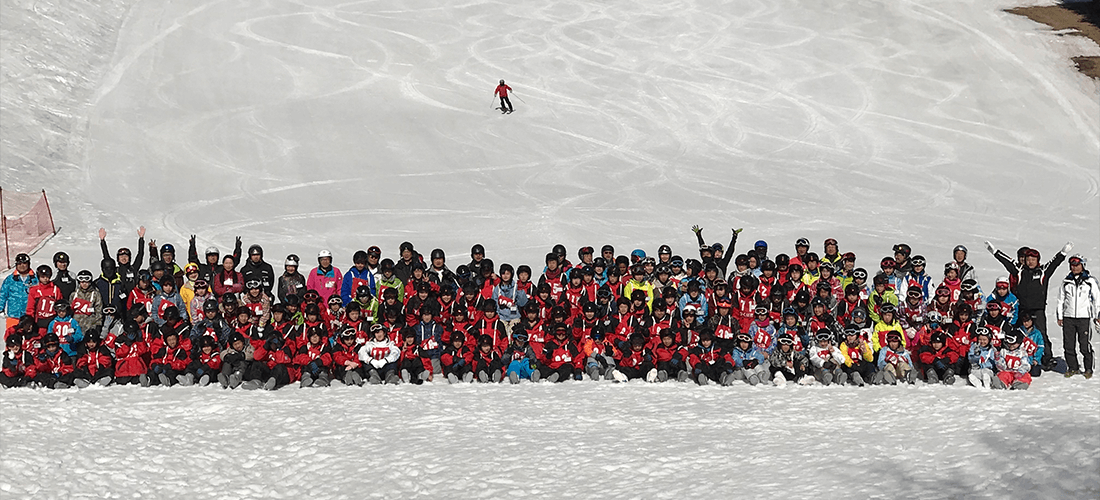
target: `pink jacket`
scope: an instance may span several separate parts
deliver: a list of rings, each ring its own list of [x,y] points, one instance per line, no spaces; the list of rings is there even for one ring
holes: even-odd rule
[[[307,288],[317,291],[322,299],[322,305],[326,304],[330,296],[340,294],[342,276],[341,271],[333,266],[326,272],[321,271],[319,267],[315,267],[309,274],[307,280]]]

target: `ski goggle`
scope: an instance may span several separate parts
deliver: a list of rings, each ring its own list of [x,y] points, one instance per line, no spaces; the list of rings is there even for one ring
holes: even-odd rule
[[[1069,265],[1073,266],[1080,265],[1082,264],[1082,260],[1079,258],[1074,257],[1074,258],[1069,259]]]
[[[938,289],[936,293],[937,296],[950,296],[952,292],[948,289]]]
[[[92,277],[87,275],[78,275],[77,277],[77,281],[80,282],[90,282],[92,281]]]

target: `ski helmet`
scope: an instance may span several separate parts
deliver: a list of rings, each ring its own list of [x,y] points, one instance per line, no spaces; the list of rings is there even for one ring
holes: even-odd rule
[[[501,79],[500,81],[499,79],[499,84],[502,85],[506,84],[505,83],[505,80]]]
[[[68,254],[62,251],[60,251],[54,254],[53,261],[55,264],[60,263],[69,263],[70,261]]]
[[[248,252],[248,256],[259,255],[262,259],[263,255],[263,250],[261,246],[257,244],[254,244],[249,247]]]

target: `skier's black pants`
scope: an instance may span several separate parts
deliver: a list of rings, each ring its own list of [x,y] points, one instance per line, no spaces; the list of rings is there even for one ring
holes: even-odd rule
[[[850,378],[853,373],[859,373],[864,381],[866,383],[870,383],[874,374],[876,366],[870,362],[862,362],[858,363],[854,363],[850,366],[844,365],[841,369],[846,373],[848,373]]]
[[[421,385],[420,374],[425,371],[424,364],[422,359],[407,359],[400,362],[400,369],[409,371],[409,380],[405,381]]]
[[[643,378],[647,375],[650,370],[655,367],[649,362],[644,362],[635,368],[619,366],[617,369],[622,373],[627,376],[628,380]]]
[[[4,374],[0,373],[0,385],[10,388],[17,387],[22,387],[26,385],[29,381],[26,375],[19,375],[12,377],[10,377]]]
[[[114,384],[117,385],[140,384],[140,376],[129,376],[127,377],[119,377],[114,380]]]
[[[344,365],[333,366],[334,380],[343,381],[349,373],[355,372],[359,373],[360,376],[366,378],[367,373],[363,364],[353,369],[350,369]]]
[[[1091,345],[1091,326],[1092,320],[1088,318],[1063,318],[1063,340],[1065,359],[1068,370],[1075,371],[1079,370],[1077,351],[1078,346],[1084,360],[1084,371],[1092,371],[1094,366],[1094,355]]]
[[[546,365],[540,364],[537,366],[540,373],[540,378],[544,380],[554,373],[558,373],[559,377],[558,382],[562,382],[573,377],[574,373],[574,366],[570,363],[563,363],[559,368],[554,369]]]
[[[176,376],[180,374],[168,365],[159,364],[152,366],[149,373],[150,383],[152,385],[160,385],[159,376],[160,374],[164,374],[168,381],[169,386],[175,385],[177,383]]]
[[[500,97],[501,107],[503,110],[514,111],[511,103],[509,97],[501,95]]]
[[[217,371],[213,369],[208,365],[195,360],[187,368],[186,372],[194,375],[196,381],[204,375],[208,375],[212,378],[216,378]]]
[[[684,366],[683,362],[665,361],[667,362],[657,362],[656,368],[660,371],[665,371],[670,378],[675,378],[680,372],[684,370]]]
[[[83,379],[93,383],[97,382],[102,379],[113,376],[113,368],[100,368],[95,375],[91,375],[86,369],[79,369],[73,372],[74,379]]]
[[[773,366],[769,369],[773,379],[776,373],[782,373],[783,377],[788,381],[795,382],[799,380],[804,376],[808,374],[806,367],[800,364],[793,366],[793,370],[788,368],[782,368]]]
[[[273,376],[276,380],[276,387],[280,387],[290,383],[290,378],[286,365],[282,364],[278,364],[273,368],[269,368],[266,363],[258,362],[251,365],[247,380],[256,380],[261,382],[265,382]]]
[[[369,365],[364,365],[367,371],[368,376],[375,371],[378,374],[378,378],[384,381],[391,374],[396,372],[399,363],[395,361],[384,365],[383,367],[379,368]]]
[[[712,381],[718,382],[720,374],[728,371],[725,363],[717,362],[713,364],[700,364],[693,369],[693,376],[697,381],[698,375],[702,374]]]
[[[452,374],[461,379],[467,373],[471,371],[471,368],[468,363],[462,362],[461,364],[443,365],[443,373],[445,377]]]
[[[32,380],[42,385],[50,388],[54,388],[54,385],[58,383],[63,383],[67,385],[72,385],[74,378],[72,373],[68,374],[56,375],[52,373],[40,373]]]

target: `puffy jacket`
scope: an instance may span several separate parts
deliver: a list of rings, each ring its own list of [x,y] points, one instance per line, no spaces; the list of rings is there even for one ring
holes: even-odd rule
[[[638,282],[632,278],[626,283],[623,294],[630,299],[633,290],[641,290],[645,292],[647,297],[646,303],[647,311],[652,311],[653,304],[655,296],[654,288],[652,283],[645,281]],[[704,300],[704,309],[705,307],[705,298]],[[702,315],[699,319],[703,319]]]
[[[361,272],[353,265],[344,275],[341,281],[341,288],[340,295],[344,306],[350,304],[355,298],[355,294],[358,287],[363,285],[367,286],[370,290],[372,297],[376,297],[377,295],[375,276],[366,266]]]
[[[1029,362],[1034,365],[1040,362],[1045,352],[1045,345],[1042,338],[1042,332],[1033,325],[1031,329],[1024,329],[1022,326],[1017,328],[1025,336],[1024,345],[1024,349],[1029,355]]]
[[[133,337],[126,335],[121,336],[116,339],[115,348],[116,367],[115,372],[115,377],[129,377],[138,376],[144,374],[148,371],[148,366],[146,360],[148,351],[148,347],[140,335]]]
[[[884,368],[886,364],[890,364],[894,366],[904,363],[912,367],[913,365],[910,352],[902,348],[896,352],[887,346],[879,353],[879,359],[877,364],[880,370]]]
[[[387,338],[380,341],[372,339],[365,343],[358,351],[358,358],[364,364],[369,364],[376,368],[381,368],[390,363],[397,362],[401,356],[401,349],[389,339]]]
[[[103,304],[101,296],[98,290],[94,287],[90,287],[86,290],[83,290],[78,287],[71,295],[69,299],[74,316],[77,320],[83,330],[88,331],[101,325],[103,320],[103,316],[102,312]]]
[[[1019,306],[1019,301],[1015,294],[1010,291],[1003,297],[997,295],[995,290],[986,297],[985,302],[987,304],[993,301],[997,301],[1003,303],[1002,314],[1013,322]]]
[[[169,295],[162,293],[153,298],[151,315],[154,322],[159,326],[163,325],[165,321],[163,318],[164,311],[170,306],[175,306],[180,314],[182,318],[186,318],[188,313],[187,308],[179,294],[174,291]]]
[[[886,345],[886,334],[890,331],[895,331],[901,334],[901,346],[906,348],[907,338],[899,320],[895,319],[891,324],[887,324],[881,321],[875,323],[872,336],[872,347],[876,353]]]
[[[995,365],[996,348],[991,343],[984,347],[975,342],[971,344],[968,354],[968,360],[971,366],[975,366],[982,369],[993,369]]]
[[[528,298],[527,294],[517,286],[515,280],[506,283],[502,281],[493,288],[492,299],[496,300],[498,304],[498,313],[502,321],[512,321],[520,318],[520,314],[519,309],[526,305]]]
[[[129,289],[117,273],[114,279],[109,279],[102,275],[94,281],[94,286],[99,291],[104,307],[109,306],[113,307],[118,311],[123,310],[126,304],[126,300],[129,295]]]
[[[1023,345],[1023,343],[1014,350],[1004,349],[997,351],[997,355],[995,358],[995,364],[998,370],[1012,372],[1021,374],[1028,373],[1031,368],[1030,358]]]
[[[275,273],[271,265],[261,259],[260,263],[254,263],[249,257],[245,262],[240,271],[243,284],[253,280],[260,282],[264,294],[268,296],[273,296],[272,291],[276,281]]]
[[[56,334],[60,340],[61,349],[70,356],[76,356],[77,352],[77,345],[83,341],[84,333],[79,324],[74,317],[70,316],[64,318],[56,317],[51,321],[47,328],[47,332]]]
[[[754,344],[750,344],[748,351],[744,350],[739,346],[733,349],[731,353],[731,358],[735,367],[745,369],[751,369],[765,363],[766,360],[762,351]]]
[[[76,369],[84,370],[93,377],[103,369],[109,369],[113,368],[114,362],[108,349],[104,346],[100,345],[94,350],[88,351],[77,359],[76,364]]]
[[[285,302],[287,296],[292,294],[301,298],[306,289],[306,278],[296,271],[295,273],[289,275],[285,273],[278,278],[277,296],[280,302]]]
[[[753,338],[753,342],[756,348],[764,352],[770,353],[773,352],[776,346],[776,330],[769,321],[765,320],[762,325],[760,321],[754,321],[750,326],[747,333]]]
[[[54,316],[54,304],[63,298],[59,287],[52,283],[53,282],[44,284],[41,283],[31,288],[28,292],[27,312],[34,315],[37,321],[50,318]]]
[[[1072,318],[1100,318],[1100,283],[1086,271],[1077,275],[1069,273],[1062,282],[1057,304],[1057,319]]]
[[[851,366],[858,361],[868,363],[874,361],[874,355],[869,345],[865,342],[861,344],[849,345],[846,342],[841,344],[840,350],[843,355],[845,366]]]
[[[835,346],[831,345],[827,347],[822,347],[819,345],[814,345],[809,350],[809,357],[812,364],[817,368],[824,368],[824,364],[830,361],[838,366],[845,364],[845,357],[841,350]]]
[[[238,294],[242,292],[244,283],[241,273],[234,270],[228,272],[223,268],[215,277],[212,284],[215,294],[220,297],[226,294]]]
[[[38,281],[33,270],[29,270],[24,276],[14,272],[5,279],[0,287],[0,312],[5,313],[10,317],[14,318],[18,318],[27,313],[29,291],[32,286],[38,285]]]
[[[46,373],[64,375],[72,373],[74,369],[72,357],[63,350],[60,349],[52,353],[47,350],[40,351],[35,357],[35,362],[34,366],[28,369],[27,375],[32,378],[39,374]]]
[[[1057,268],[1065,259],[1066,255],[1060,251],[1050,261],[1035,268],[1017,267],[1017,263],[1002,251],[998,250],[994,255],[1016,281],[1017,285],[1014,291],[1019,300],[1020,310],[1025,311],[1041,310],[1045,308],[1047,301],[1047,287],[1050,279]]]
[[[427,358],[439,358],[443,341],[444,327],[434,320],[426,323],[422,322],[412,327],[415,333],[420,350],[421,356]]]
[[[5,376],[14,378],[26,374],[28,369],[32,368],[35,362],[35,357],[28,351],[22,350],[17,354],[11,351],[4,351],[2,359],[2,365],[0,365],[0,370]]]

